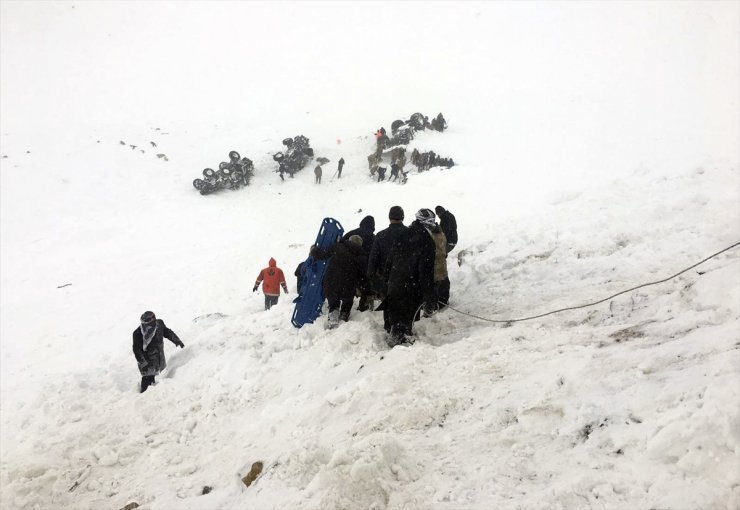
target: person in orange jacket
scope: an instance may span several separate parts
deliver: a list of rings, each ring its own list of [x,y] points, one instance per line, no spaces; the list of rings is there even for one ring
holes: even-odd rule
[[[268,267],[261,270],[256,280],[253,288],[253,292],[257,292],[260,283],[263,283],[263,292],[265,296],[265,310],[269,310],[273,304],[277,304],[280,293],[280,286],[282,286],[284,293],[288,294],[288,291],[283,271],[277,267],[276,262],[274,258],[270,258]]]

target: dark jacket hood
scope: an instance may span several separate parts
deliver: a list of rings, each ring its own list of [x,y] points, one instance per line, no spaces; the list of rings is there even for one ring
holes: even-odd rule
[[[368,215],[360,221],[360,228],[366,230],[373,232],[375,231],[375,221],[373,216]]]

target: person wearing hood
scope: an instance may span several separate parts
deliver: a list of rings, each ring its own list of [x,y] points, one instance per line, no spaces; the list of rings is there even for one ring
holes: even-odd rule
[[[359,227],[348,232],[344,235],[343,240],[348,240],[354,235],[359,235],[362,239],[362,247],[367,257],[369,255],[375,240],[375,221],[373,216],[367,215],[361,221]],[[359,288],[360,298],[358,306],[358,311],[365,311],[373,307],[374,293],[367,280],[363,278],[362,283]],[[366,273],[366,266],[364,270]]]
[[[141,376],[140,394],[145,392],[149,386],[156,383],[155,376],[166,368],[166,360],[164,350],[163,337],[167,339],[180,348],[184,348],[184,344],[174,332],[168,328],[161,319],[157,319],[154,313],[146,310],[140,317],[140,326],[133,331],[133,352],[136,359]]]
[[[343,236],[342,240],[349,240],[350,237],[354,235],[359,235],[362,239],[362,247],[365,252],[369,254],[375,238],[375,221],[373,216],[368,215],[361,220],[359,227],[348,232]]]
[[[358,235],[352,235],[347,240],[342,240],[326,249],[322,249],[315,245],[311,247],[310,255],[319,260],[329,259],[323,279],[323,290],[329,306],[329,323],[330,327],[337,324],[339,320],[348,321],[357,288],[364,284],[367,262],[367,256],[362,247],[362,238]]]
[[[423,307],[425,315],[431,315],[435,301],[434,282],[435,245],[431,232],[436,226],[434,212],[428,209],[421,209],[415,214],[416,219],[408,228],[400,234],[386,261],[384,271],[387,288],[385,303],[391,330],[388,340],[389,346],[412,343],[412,326],[414,321],[419,319],[419,312]]]
[[[447,245],[447,253],[451,252],[457,244],[458,240],[456,219],[454,215],[438,204],[435,208],[440,221],[440,226],[446,237]]]
[[[261,282],[265,299],[265,310],[269,310],[273,305],[277,304],[280,293],[280,286],[287,295],[288,291],[283,271],[277,266],[274,258],[269,258],[268,267],[261,270],[256,280],[253,288],[253,292],[257,291]]]

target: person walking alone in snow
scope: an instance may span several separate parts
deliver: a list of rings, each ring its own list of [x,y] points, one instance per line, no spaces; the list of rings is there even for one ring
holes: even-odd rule
[[[288,292],[286,281],[282,270],[277,267],[274,257],[269,259],[268,267],[261,270],[256,280],[253,288],[253,292],[257,291],[261,282],[263,285],[263,291],[265,298],[265,310],[269,310],[273,305],[277,304],[280,293],[281,286],[285,294],[289,293]]]
[[[320,185],[321,181],[322,173],[322,169],[321,165],[317,165],[314,171],[315,175],[315,182]]]
[[[340,178],[341,178],[343,167],[345,163],[345,162],[342,156],[338,162],[337,177]]]
[[[161,319],[157,319],[154,313],[146,310],[140,317],[140,326],[133,333],[133,352],[136,359],[141,376],[140,394],[145,392],[149,386],[156,383],[155,378],[166,366],[166,360],[164,350],[163,338],[167,338],[176,346],[183,348],[184,344],[174,332],[168,328]]]

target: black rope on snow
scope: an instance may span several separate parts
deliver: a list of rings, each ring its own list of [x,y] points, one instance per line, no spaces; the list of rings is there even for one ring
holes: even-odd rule
[[[715,257],[740,245],[740,242],[737,242],[732,245],[709,256],[687,268],[680,271],[673,275],[658,281],[642,284],[617,293],[598,301],[582,305],[569,307],[560,309],[537,315],[522,318],[503,320],[495,320],[482,317],[458,310],[448,305],[445,306],[450,309],[461,314],[489,322],[496,323],[508,323],[525,321],[543,317],[561,312],[579,309],[593,306],[602,303],[620,295],[645,287],[666,282],[694,268]]]

